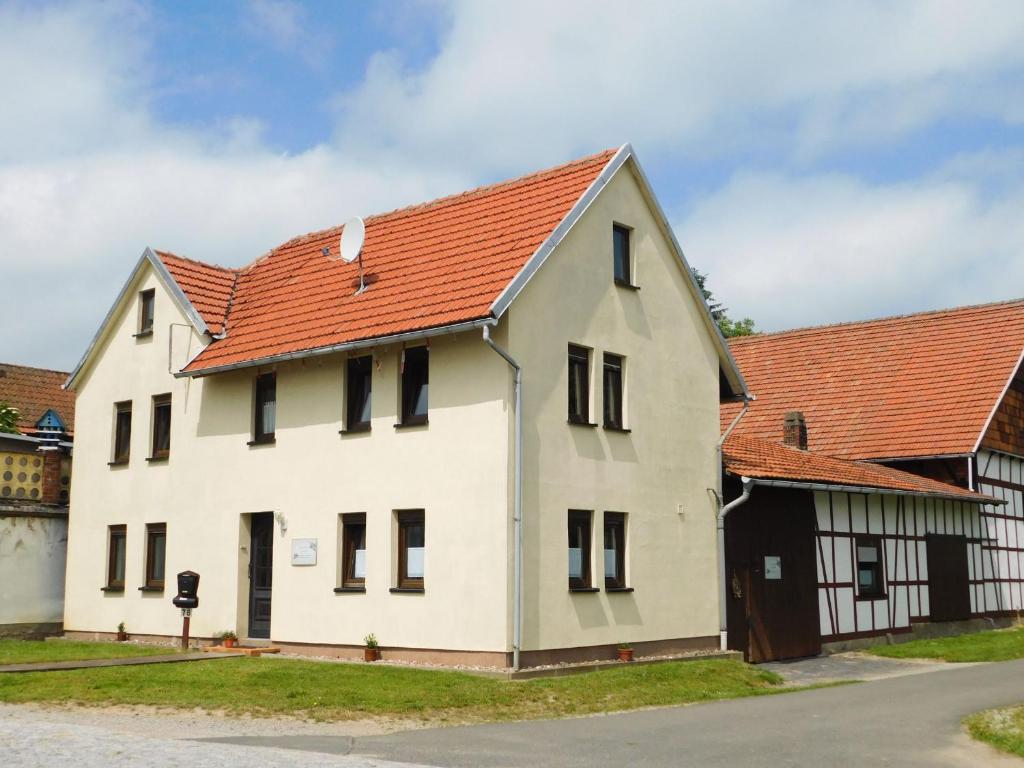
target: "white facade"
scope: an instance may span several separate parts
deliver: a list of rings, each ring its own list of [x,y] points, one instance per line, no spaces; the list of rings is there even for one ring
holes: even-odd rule
[[[1024,461],[1019,457],[997,451],[983,450],[978,453],[976,463],[977,470],[976,487],[979,492],[1006,501],[1005,505],[985,505],[983,509],[985,534],[989,540],[984,546],[987,583],[984,590],[979,592],[980,610],[987,613],[1019,612],[1024,610]]]

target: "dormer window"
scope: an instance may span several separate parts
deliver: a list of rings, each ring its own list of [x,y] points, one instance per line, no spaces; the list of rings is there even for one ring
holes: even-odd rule
[[[152,334],[153,329],[154,317],[155,289],[149,289],[139,293],[139,322],[138,331],[136,335],[140,336]]]
[[[616,284],[632,287],[631,256],[631,229],[616,223],[613,227],[613,258],[614,280]]]

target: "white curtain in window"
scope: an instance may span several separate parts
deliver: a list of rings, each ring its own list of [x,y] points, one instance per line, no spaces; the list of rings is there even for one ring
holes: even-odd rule
[[[616,571],[617,565],[616,551],[613,549],[605,549],[604,553],[605,577],[615,578],[617,575]]]
[[[261,418],[262,433],[268,435],[275,432],[275,420],[276,400],[263,402]]]
[[[406,562],[408,578],[424,578],[424,557],[425,547],[411,547],[407,549],[407,557]]]
[[[582,578],[582,550],[579,548],[569,548],[569,577],[574,578]]]
[[[366,549],[355,549],[354,578],[366,578]]]

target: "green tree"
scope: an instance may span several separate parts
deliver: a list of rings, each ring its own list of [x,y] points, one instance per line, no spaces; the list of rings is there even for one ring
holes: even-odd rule
[[[691,268],[694,278],[702,292],[711,313],[722,333],[726,337],[748,336],[756,333],[755,322],[748,316],[740,320],[733,320],[727,316],[727,308],[715,298],[712,292],[707,286],[707,274],[701,272],[695,268]]]
[[[20,414],[18,410],[11,406],[5,401],[0,401],[0,432],[18,434],[17,422]]]

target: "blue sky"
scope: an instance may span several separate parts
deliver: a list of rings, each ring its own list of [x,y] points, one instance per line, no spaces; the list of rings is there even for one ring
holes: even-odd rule
[[[74,365],[143,248],[150,244],[214,263],[240,265],[296,234],[545,167],[627,141],[633,142],[691,262],[711,275],[711,285],[736,316],[748,315],[768,330],[1017,297],[1024,273],[1024,5],[1011,2],[852,3],[742,2],[491,2],[487,0],[409,0],[386,3],[261,0],[210,3],[115,0],[101,4],[0,2],[0,90],[5,106],[0,128],[0,266],[16,287],[0,306],[5,329],[0,360],[68,369]]]

